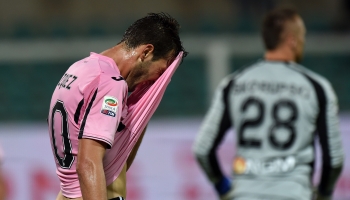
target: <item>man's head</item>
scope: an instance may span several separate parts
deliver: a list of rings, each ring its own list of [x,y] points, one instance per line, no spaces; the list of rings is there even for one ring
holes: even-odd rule
[[[138,59],[130,64],[134,66],[132,66],[126,78],[129,87],[129,91],[133,91],[138,84],[142,82],[156,80],[166,69],[172,62],[181,50],[184,52],[183,57],[187,56],[187,52],[185,51],[179,36],[179,25],[177,21],[166,13],[150,13],[145,17],[140,19],[135,22],[126,30],[120,43],[121,43],[129,54],[131,56],[135,55]]]
[[[299,15],[296,10],[289,8],[283,8],[281,9],[276,9],[268,13],[265,17],[263,22],[262,33],[263,39],[265,46],[266,50],[271,52],[280,50],[284,51],[288,51],[291,55],[294,61],[299,62],[302,58],[303,51],[304,47],[306,30],[304,23],[302,19]]]

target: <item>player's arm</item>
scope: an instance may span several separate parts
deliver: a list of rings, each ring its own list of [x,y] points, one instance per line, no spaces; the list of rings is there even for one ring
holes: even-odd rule
[[[193,146],[193,150],[197,160],[200,166],[203,170],[209,179],[214,185],[217,192],[221,196],[227,193],[231,188],[231,184],[228,178],[223,174],[218,162],[216,152],[218,146],[221,142],[226,132],[231,126],[231,121],[229,113],[228,105],[228,94],[233,83],[230,77],[222,81],[215,94],[214,99],[203,121],[198,134],[196,137],[195,142]]]
[[[341,139],[341,135],[339,130],[338,109],[337,99],[335,94],[330,84],[322,84],[318,93],[319,106],[320,108],[319,115],[317,119],[317,130],[319,138],[321,148],[322,152],[322,170],[320,182],[318,188],[318,199],[331,199],[332,194],[338,179],[341,173],[343,164],[343,152]]]
[[[86,100],[86,106],[85,111],[80,123],[79,140],[79,145],[77,159],[77,172],[82,194],[84,200],[102,200],[107,199],[106,184],[106,179],[103,166],[103,159],[107,148],[111,148],[113,144],[116,131],[122,115],[122,105],[123,99],[126,93],[125,87],[125,83],[120,81],[116,81],[110,77],[107,73],[101,73],[95,81],[91,81],[91,85],[87,86],[84,92],[84,100]]]
[[[146,127],[141,134],[138,140],[132,150],[131,153],[130,153],[126,163],[127,167],[127,171],[129,169],[133,162],[136,156],[138,150],[142,141],[142,140],[147,128],[147,125]]]
[[[84,200],[107,199],[106,184],[105,176],[103,168],[103,159],[106,149],[105,144],[99,141],[90,139],[79,139],[79,152],[77,158],[77,169],[76,169],[78,176],[81,190],[82,194]]]

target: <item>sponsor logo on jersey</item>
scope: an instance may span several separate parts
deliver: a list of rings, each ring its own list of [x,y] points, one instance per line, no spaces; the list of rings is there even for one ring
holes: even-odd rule
[[[118,101],[115,97],[109,96],[105,96],[102,104],[101,113],[115,118],[117,110],[118,106]]]
[[[116,99],[112,98],[107,98],[106,100],[105,98],[105,103],[110,106],[115,107],[113,106],[117,106],[118,103]]]
[[[261,175],[270,174],[283,173],[288,172],[294,169],[296,165],[296,161],[295,157],[291,156],[284,158],[275,158],[267,161],[263,161],[251,159],[247,159],[240,157],[236,157],[233,163],[233,169],[236,174],[252,174]]]
[[[245,172],[246,168],[246,162],[243,158],[239,157],[237,157],[234,161],[234,172],[238,174],[241,174]]]

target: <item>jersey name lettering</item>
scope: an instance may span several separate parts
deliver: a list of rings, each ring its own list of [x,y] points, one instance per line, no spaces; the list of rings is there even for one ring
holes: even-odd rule
[[[250,92],[254,92],[259,91],[270,94],[279,94],[285,92],[286,92],[292,95],[298,95],[304,98],[308,99],[310,95],[310,90],[302,86],[300,86],[292,84],[281,83],[265,82],[251,81],[253,82],[247,82],[235,84],[233,90],[236,96],[237,95],[243,93]]]
[[[72,74],[69,74],[65,73],[63,77],[61,79],[57,86],[59,87],[59,89],[62,87],[67,89],[70,90],[70,86],[78,77]]]

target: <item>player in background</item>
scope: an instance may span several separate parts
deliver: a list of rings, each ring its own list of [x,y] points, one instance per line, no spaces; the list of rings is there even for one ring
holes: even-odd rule
[[[338,178],[341,172],[343,163],[343,152],[338,123],[338,106],[336,96],[329,82],[323,77],[309,70],[298,64],[302,57],[306,31],[302,18],[295,10],[287,8],[270,11],[265,17],[262,26],[262,35],[266,51],[263,59],[226,77],[220,84],[216,91],[212,104],[205,117],[193,146],[194,152],[199,164],[216,189],[217,193],[222,199],[248,200],[311,200],[313,196],[312,178],[314,167],[315,157],[314,146],[315,138],[318,136],[322,152],[322,169],[320,181],[315,192],[317,199],[331,199]],[[236,154],[232,165],[234,176],[233,182],[222,172],[216,156],[216,151],[226,132],[232,126],[236,133]]]
[[[48,115],[49,131],[53,153],[56,163],[56,172],[61,183],[61,191],[56,199],[82,199],[86,200],[107,199],[123,199],[117,194],[121,191],[113,191],[113,182],[118,180],[114,168],[121,164],[113,154],[107,154],[115,148],[121,148],[114,144],[120,142],[115,140],[123,127],[120,122],[126,117],[128,92],[133,92],[137,86],[145,82],[157,80],[177,56],[179,52],[183,52],[182,57],[186,55],[179,36],[179,24],[175,19],[164,13],[151,13],[135,22],[126,30],[121,41],[115,46],[99,54],[95,53],[71,65],[57,85],[51,99],[49,117]]]

